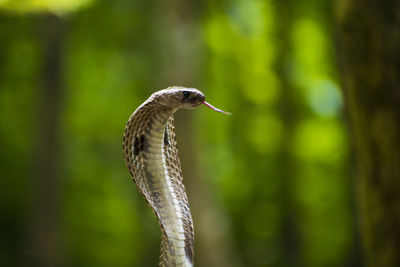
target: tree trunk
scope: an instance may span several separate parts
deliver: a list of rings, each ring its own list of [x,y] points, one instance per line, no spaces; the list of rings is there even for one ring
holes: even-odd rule
[[[212,191],[207,188],[207,184],[201,177],[201,169],[196,162],[198,162],[196,142],[195,138],[196,126],[192,122],[194,113],[187,110],[175,113],[176,132],[178,141],[179,154],[182,166],[184,181],[192,213],[194,223],[195,239],[194,261],[196,266],[205,266],[209,267],[220,266],[236,266],[231,251],[230,235],[224,228],[221,218],[223,213],[214,202],[212,198]],[[199,29],[198,25],[201,12],[204,5],[203,1],[189,0],[157,0],[158,12],[157,17],[160,21],[160,25],[163,25],[165,34],[162,38],[165,44],[163,57],[160,85],[155,88],[161,89],[173,85],[195,87],[199,84],[199,69],[201,65],[201,47],[196,45]]]
[[[341,1],[339,12],[340,57],[343,76],[344,93],[350,118],[358,169],[357,178],[357,188],[359,204],[361,209],[362,233],[365,252],[365,260],[368,266],[400,266],[400,114],[400,1],[376,0],[363,1],[359,0]]]
[[[295,184],[295,178],[293,174],[296,173],[293,155],[293,148],[296,117],[298,113],[298,97],[292,84],[290,74],[287,69],[287,63],[292,55],[292,48],[291,37],[288,33],[292,31],[294,13],[292,0],[281,1],[276,11],[277,15],[280,19],[280,22],[276,24],[276,33],[279,41],[276,51],[276,66],[277,72],[282,88],[282,96],[278,103],[280,116],[285,123],[283,138],[278,155],[280,164],[279,173],[281,185],[279,193],[281,196],[280,208],[282,213],[281,232],[283,248],[282,261],[285,266],[294,266],[300,262],[300,234],[297,222],[298,222],[295,201],[295,189],[293,185]]]
[[[62,46],[64,34],[64,24],[60,18],[52,14],[48,14],[43,17],[43,21],[41,25],[43,33],[43,86],[39,96],[38,127],[38,140],[34,162],[35,164],[33,171],[32,203],[33,221],[32,229],[33,235],[32,245],[33,259],[26,263],[27,266],[62,266],[60,243],[59,219],[60,199],[59,199],[60,187],[59,158],[60,116],[61,112],[63,87],[62,84]]]

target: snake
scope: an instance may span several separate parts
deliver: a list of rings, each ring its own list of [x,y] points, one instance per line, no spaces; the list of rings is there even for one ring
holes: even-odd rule
[[[154,93],[137,108],[130,117],[126,125],[123,138],[123,147],[125,163],[133,180],[142,195],[152,209],[157,218],[162,233],[159,266],[176,266],[189,267],[194,265],[194,231],[192,218],[188,200],[183,182],[183,177],[179,158],[174,125],[174,113],[179,109],[188,109],[195,108],[202,104],[224,114],[231,114],[213,106],[205,101],[204,93],[194,88],[172,86]]]

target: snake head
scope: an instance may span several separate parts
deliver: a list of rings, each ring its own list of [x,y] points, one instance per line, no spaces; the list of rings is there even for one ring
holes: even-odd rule
[[[194,108],[200,105],[205,101],[205,97],[203,93],[198,90],[193,88],[177,87],[169,87],[169,88],[159,91],[153,94],[153,99],[160,105],[176,109],[187,109]]]

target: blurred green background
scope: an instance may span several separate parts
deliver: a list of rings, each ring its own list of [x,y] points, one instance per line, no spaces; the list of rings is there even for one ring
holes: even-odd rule
[[[177,111],[176,126],[185,183],[193,214],[196,238],[195,261],[197,266],[361,266],[352,177],[353,169],[344,118],[335,52],[334,1],[190,0],[113,0],[13,1],[2,0],[0,4],[0,176],[0,266],[157,266],[159,255],[160,231],[155,217],[135,187],[124,164],[122,149],[122,135],[129,116],[152,92],[174,85],[194,87],[204,92],[209,102],[234,114],[229,117],[211,111],[203,106],[193,110]]]

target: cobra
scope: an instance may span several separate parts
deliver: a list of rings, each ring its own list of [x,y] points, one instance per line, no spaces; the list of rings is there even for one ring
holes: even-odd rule
[[[123,140],[124,158],[130,174],[144,198],[149,204],[157,217],[162,233],[161,243],[160,266],[193,266],[194,247],[194,239],[193,222],[183,181],[182,172],[180,164],[174,127],[174,113],[179,109],[187,109],[194,108],[202,104],[206,105],[216,111],[226,114],[230,114],[214,107],[205,101],[205,95],[197,89],[180,87],[169,87],[169,88],[155,92],[141,105],[134,111],[127,123]]]

